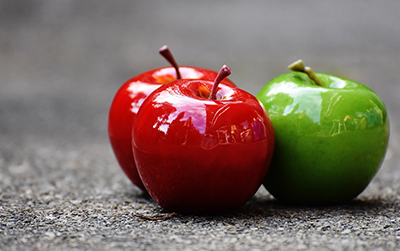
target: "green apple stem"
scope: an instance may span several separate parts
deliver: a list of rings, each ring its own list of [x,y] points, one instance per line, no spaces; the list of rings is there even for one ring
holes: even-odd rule
[[[304,66],[303,62],[301,59],[297,61],[288,66],[289,69],[293,71],[303,72],[307,74],[309,78],[313,80],[317,86],[323,86],[322,82],[320,80],[312,70],[310,67],[306,66]]]
[[[215,100],[217,99],[216,95],[218,86],[221,81],[227,77],[232,73],[230,67],[226,66],[228,65],[223,65],[217,76],[214,81],[214,82],[210,95],[209,99]]]
[[[177,79],[181,79],[181,75],[179,69],[179,67],[174,58],[172,54],[167,45],[164,45],[164,46],[160,48],[159,53],[174,67],[176,71]]]

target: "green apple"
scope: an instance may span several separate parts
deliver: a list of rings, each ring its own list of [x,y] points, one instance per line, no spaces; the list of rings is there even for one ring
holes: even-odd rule
[[[357,82],[322,73],[314,73],[299,60],[288,67],[294,71],[278,76],[272,80],[258,93],[257,97],[265,107],[268,112],[274,127],[276,139],[275,151],[270,168],[264,182],[266,189],[277,199],[289,203],[315,205],[339,203],[351,200],[358,196],[368,185],[381,166],[386,152],[389,136],[389,126],[388,117],[384,103],[371,89]]]

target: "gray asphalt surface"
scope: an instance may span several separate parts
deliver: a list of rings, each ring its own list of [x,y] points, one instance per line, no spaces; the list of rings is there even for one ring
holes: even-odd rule
[[[0,2],[0,250],[309,250],[400,250],[400,131],[399,73],[400,59],[400,1],[229,1],[205,1],[199,2],[175,1],[4,1]],[[391,122],[391,137],[385,162],[367,189],[351,203],[326,207],[296,207],[282,204],[274,200],[263,187],[248,204],[235,211],[219,215],[172,215],[160,208],[153,200],[136,189],[123,174],[112,153],[107,136],[107,116],[110,103],[119,86],[129,78],[149,69],[168,65],[158,54],[158,48],[167,43],[179,63],[218,70],[225,63],[233,70],[231,79],[239,86],[255,94],[272,78],[287,71],[287,65],[300,58],[315,71],[329,73],[352,79],[365,84],[377,92],[386,104]]]

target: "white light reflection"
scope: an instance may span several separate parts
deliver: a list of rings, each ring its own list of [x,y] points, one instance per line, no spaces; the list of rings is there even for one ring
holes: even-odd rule
[[[150,84],[139,81],[138,81],[130,84],[130,85],[127,89],[132,100],[131,106],[131,110],[133,113],[137,113],[140,107],[144,101],[147,96],[157,88],[160,86],[158,85],[150,85]]]
[[[160,107],[165,101],[169,103],[174,104],[175,111],[170,113],[166,119],[163,119],[162,124],[157,127],[166,134],[170,124],[174,121],[179,117],[179,121],[184,122],[190,120],[194,127],[202,134],[204,134],[206,130],[206,122],[205,118],[207,117],[206,110],[205,108],[190,107],[190,103],[193,103],[193,99],[186,97],[182,95],[178,97],[167,92],[163,92],[158,95],[154,100]]]
[[[304,113],[315,123],[319,123],[321,115],[320,112],[321,109],[310,109],[310,107],[322,107],[322,100],[321,93],[329,91],[324,89],[318,89],[318,91],[313,91],[316,89],[312,87],[307,87],[297,88],[297,85],[294,83],[283,83],[278,85],[272,90],[267,94],[270,96],[282,93],[288,94],[293,100],[292,104],[285,107],[283,114],[285,116],[294,113],[299,114]]]

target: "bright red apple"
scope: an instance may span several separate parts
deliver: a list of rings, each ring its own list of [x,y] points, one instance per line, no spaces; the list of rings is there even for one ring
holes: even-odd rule
[[[148,95],[157,88],[164,84],[177,79],[177,75],[184,79],[199,79],[214,80],[218,73],[217,72],[201,68],[184,66],[179,67],[175,61],[167,46],[163,46],[160,50],[160,54],[162,55],[171,63],[172,67],[163,67],[145,72],[130,79],[122,85],[116,94],[112,102],[109,113],[108,126],[108,132],[111,145],[118,162],[124,172],[131,181],[142,190],[145,190],[136,169],[134,158],[132,152],[132,145],[131,140],[132,126],[139,108]],[[234,86],[234,84],[229,80],[225,78],[224,83]]]
[[[149,95],[140,108],[133,127],[132,140],[134,154],[138,171],[145,187],[154,200],[162,207],[167,210],[185,213],[201,213],[220,212],[236,208],[244,204],[253,196],[264,180],[271,160],[274,146],[274,131],[269,117],[261,103],[251,94],[241,89],[219,82],[230,73],[229,67],[224,66],[214,82],[203,80],[176,80],[162,86]]]

